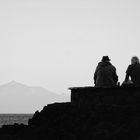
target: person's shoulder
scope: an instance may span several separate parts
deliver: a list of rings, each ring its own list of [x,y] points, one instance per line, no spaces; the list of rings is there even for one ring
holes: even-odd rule
[[[99,62],[96,67],[96,70],[100,68],[101,64],[101,62]]]
[[[128,69],[131,69],[135,67],[137,65],[133,64],[129,64],[131,65],[128,65]]]
[[[103,66],[105,64],[103,62],[99,62],[97,66],[98,67]]]
[[[128,67],[129,68],[135,66],[133,64],[129,64]]]
[[[133,68],[136,69],[140,69],[140,63],[135,63],[137,64],[133,64]]]
[[[99,62],[98,65],[102,64],[102,62]]]
[[[132,64],[128,65],[126,72],[126,73],[130,73],[134,68],[134,66],[135,65]]]
[[[110,66],[114,69],[116,69],[116,67],[112,64],[110,62]]]

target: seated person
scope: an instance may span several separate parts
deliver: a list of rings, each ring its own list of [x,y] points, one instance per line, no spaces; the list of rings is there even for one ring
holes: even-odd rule
[[[131,80],[128,78],[131,78],[132,83],[136,86],[140,86],[140,65],[139,58],[136,56],[135,56],[131,58],[131,63],[128,67],[126,71],[125,81],[124,82],[126,83]]]
[[[108,56],[103,56],[103,57],[101,61],[102,62],[99,62],[97,67],[96,68],[94,75],[94,79],[95,87],[113,87],[117,85],[118,77],[116,73],[116,69],[110,62],[110,60]]]

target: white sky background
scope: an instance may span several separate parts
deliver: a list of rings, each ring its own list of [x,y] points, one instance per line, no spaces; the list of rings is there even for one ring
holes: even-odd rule
[[[92,86],[94,82],[92,78],[97,64],[101,59],[103,55],[108,55],[111,59],[112,64],[116,66],[120,83],[124,80],[126,68],[130,64],[130,60],[133,55],[140,57],[140,41],[139,37],[140,31],[140,0],[21,0],[0,0],[0,84],[2,84],[14,80],[32,86],[41,86],[57,93],[64,93],[68,92],[68,87],[79,86]]]

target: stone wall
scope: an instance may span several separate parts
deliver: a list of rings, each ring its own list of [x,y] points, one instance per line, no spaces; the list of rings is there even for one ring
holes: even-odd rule
[[[124,105],[136,103],[140,103],[140,87],[120,87],[108,88],[104,88],[86,87],[75,87],[73,88],[69,88],[71,91],[71,103],[73,104],[77,104],[78,106],[93,105],[113,105],[111,104],[118,105]]]

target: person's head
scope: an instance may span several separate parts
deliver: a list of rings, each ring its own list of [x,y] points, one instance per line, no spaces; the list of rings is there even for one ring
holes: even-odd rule
[[[104,62],[110,62],[110,60],[108,56],[103,56],[101,61]]]
[[[140,63],[139,60],[140,59],[136,56],[133,56],[131,59],[131,64]]]

